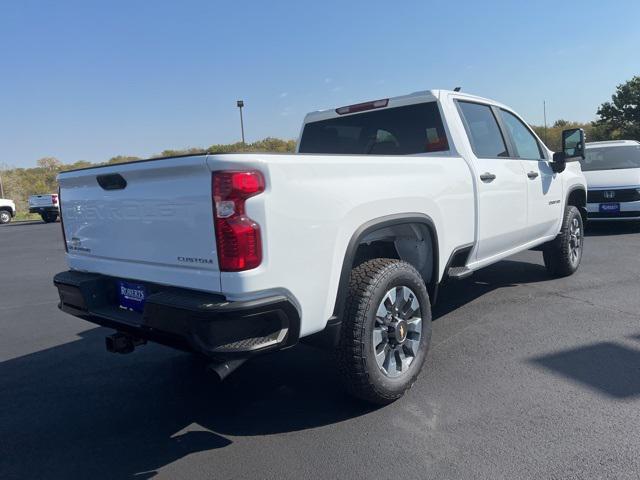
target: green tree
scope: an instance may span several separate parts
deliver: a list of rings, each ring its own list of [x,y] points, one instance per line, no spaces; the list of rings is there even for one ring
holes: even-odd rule
[[[94,164],[88,161],[82,160],[80,160],[70,164],[64,164],[61,166],[60,171],[72,170],[75,169],[86,168],[90,167],[95,166]]]
[[[271,137],[266,138],[249,144],[240,142],[232,144],[218,144],[212,145],[206,149],[206,153],[220,153],[243,152],[267,152],[290,153],[295,151],[296,141],[294,140],[284,140]]]
[[[118,155],[109,159],[106,163],[110,164],[114,164],[128,162],[137,160],[141,159],[139,157],[133,156]]]
[[[635,76],[630,80],[616,87],[616,91],[612,96],[611,102],[606,102],[601,105],[597,111],[600,118],[593,125],[607,132],[611,138],[618,139],[631,139],[640,140],[640,76]]]
[[[154,155],[154,157],[168,157],[184,155],[196,155],[200,154],[205,153],[205,150],[201,148],[189,148],[187,149],[183,149],[175,150],[171,149],[162,151],[159,155]]]
[[[543,126],[530,125],[536,133],[552,151],[559,151],[561,148],[562,131],[567,129],[576,128],[582,128],[585,132],[586,139],[588,142],[605,140],[609,139],[608,133],[601,127],[590,123],[583,123],[570,121],[559,119],[550,127],[546,128]]]

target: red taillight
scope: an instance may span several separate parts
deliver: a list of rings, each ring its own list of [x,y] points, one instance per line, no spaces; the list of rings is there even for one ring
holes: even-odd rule
[[[379,100],[357,104],[338,108],[334,111],[340,115],[359,112],[374,109],[387,107],[389,99],[382,99]]]
[[[258,171],[219,171],[212,174],[212,190],[218,260],[221,271],[240,271],[255,268],[260,265],[262,258],[262,252],[260,226],[245,214],[245,201],[249,198],[263,192],[265,188],[264,176]]]
[[[52,199],[52,204],[57,206],[58,202],[59,195],[53,194],[51,195]]]

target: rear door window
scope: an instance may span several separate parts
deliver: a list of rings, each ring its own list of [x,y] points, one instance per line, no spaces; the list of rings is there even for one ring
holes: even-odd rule
[[[458,101],[459,110],[465,121],[465,127],[473,150],[476,156],[480,158],[486,158],[509,157],[505,142],[495,117],[490,106],[481,104],[463,101]]]
[[[400,155],[447,151],[449,147],[440,113],[436,101],[399,107],[388,108],[338,117],[320,121],[307,123],[304,128],[299,149],[299,153],[355,154]]]

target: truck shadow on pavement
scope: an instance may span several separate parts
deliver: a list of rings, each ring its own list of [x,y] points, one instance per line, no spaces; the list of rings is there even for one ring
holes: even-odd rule
[[[449,281],[439,289],[437,301],[432,310],[433,320],[436,320],[481,297],[492,291],[503,288],[514,287],[524,284],[545,282],[552,280],[543,265],[515,260],[504,260],[478,271],[472,276],[461,281]],[[538,260],[542,261],[542,253]]]
[[[94,327],[79,334],[79,339],[0,363],[0,476],[3,480],[29,478],[151,478],[163,467],[194,453],[207,452],[213,465],[218,461],[217,452],[232,444],[235,437],[248,437],[290,432],[339,423],[373,412],[374,408],[351,399],[341,389],[330,353],[303,345],[249,362],[219,385],[205,371],[204,364],[190,355],[155,345],[147,345],[130,355],[109,355],[104,348],[104,337],[112,331]],[[435,320],[495,289],[549,280],[545,268],[538,264],[508,260],[489,267],[470,278],[444,288],[433,315]],[[580,364],[588,355],[572,352],[564,357],[550,357],[537,360],[540,365],[623,397],[640,394],[637,387],[614,385],[615,379],[607,379],[603,370],[594,381]],[[622,353],[609,345],[609,354],[627,355],[621,361],[638,360],[640,353]],[[600,355],[601,361],[607,363],[609,357]]]
[[[611,342],[602,342],[567,350],[556,352],[529,360],[537,366],[548,370],[559,376],[585,386],[615,399],[630,399],[640,396],[640,350],[630,348],[624,345]]]
[[[222,384],[217,384],[205,371],[204,364],[190,355],[153,345],[146,346],[130,355],[115,356],[104,351],[104,338],[110,331],[101,327],[80,333],[81,339],[0,363],[0,476],[3,480],[31,478],[151,478],[161,468],[193,453],[207,451],[211,455],[232,443],[231,437],[264,435],[301,430],[336,423],[368,413],[373,408],[357,403],[341,391],[329,354],[304,346],[262,357],[260,361],[248,362]]]

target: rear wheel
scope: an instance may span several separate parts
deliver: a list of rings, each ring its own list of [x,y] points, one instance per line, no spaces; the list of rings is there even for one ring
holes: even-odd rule
[[[405,262],[392,259],[375,259],[364,262],[352,270],[338,353],[338,358],[342,380],[347,390],[356,397],[378,404],[387,404],[399,398],[413,385],[419,374],[426,357],[431,337],[431,312],[429,298],[423,279],[413,266]]]
[[[10,212],[6,210],[0,210],[0,224],[5,224],[10,222],[12,217]]]
[[[543,256],[545,265],[549,274],[555,277],[562,277],[572,275],[578,268],[582,258],[584,239],[584,229],[582,216],[576,206],[567,206],[566,208],[561,230],[557,237],[552,241],[545,245],[543,252]]]
[[[51,223],[56,221],[58,216],[56,213],[52,213],[48,212],[47,213],[43,213],[41,214],[42,220],[46,223]]]

